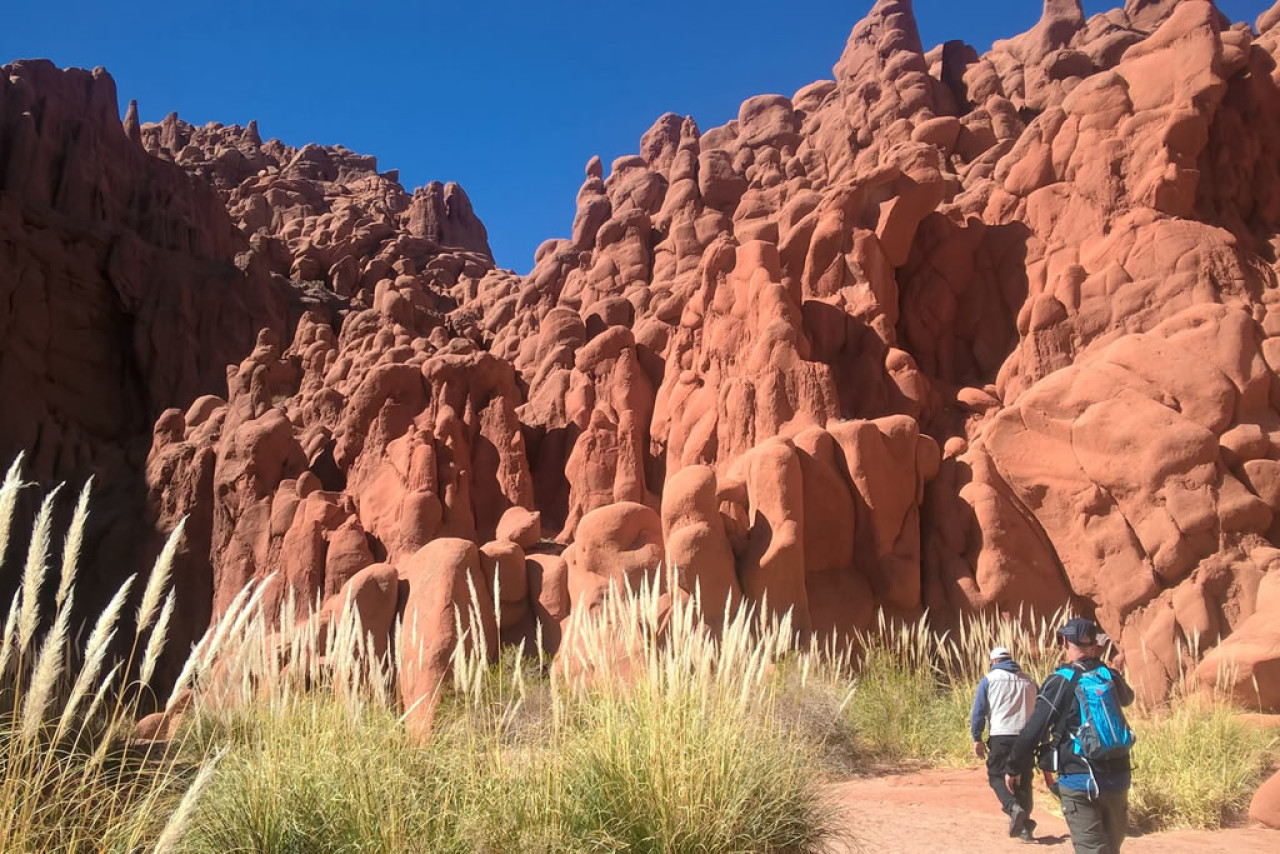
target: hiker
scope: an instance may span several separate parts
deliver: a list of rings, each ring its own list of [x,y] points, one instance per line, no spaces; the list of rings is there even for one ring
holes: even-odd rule
[[[1130,752],[1135,738],[1121,709],[1133,702],[1134,693],[1118,672],[1102,662],[1098,626],[1088,618],[1072,618],[1059,632],[1066,663],[1044,681],[1032,715],[1013,745],[1005,765],[1010,788],[1018,786],[1026,775],[1027,763],[1039,744],[1047,740],[1059,796],[1076,854],[1118,854],[1127,829],[1127,804],[1131,773]]]
[[[1009,819],[1009,835],[1033,842],[1035,822],[1030,819],[1032,800],[1030,755],[1015,787],[1009,785],[1006,776],[1006,765],[1014,742],[1032,714],[1036,699],[1036,686],[1033,680],[1019,668],[1006,647],[998,646],[990,651],[991,669],[979,682],[973,704],[970,722],[974,753],[979,759],[986,757],[989,783]],[[989,737],[985,745],[982,739],[984,727],[989,727]]]

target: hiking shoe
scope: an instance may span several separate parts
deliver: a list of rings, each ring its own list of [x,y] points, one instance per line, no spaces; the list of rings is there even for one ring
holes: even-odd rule
[[[1033,834],[1032,828],[1028,827],[1023,827],[1017,837],[1022,841],[1028,843],[1037,843],[1036,837]]]
[[[1028,817],[1027,813],[1019,804],[1014,804],[1010,811],[1009,834],[1010,837],[1018,837],[1025,830]]]

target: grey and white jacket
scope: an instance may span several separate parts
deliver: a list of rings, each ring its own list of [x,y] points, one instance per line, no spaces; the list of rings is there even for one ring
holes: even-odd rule
[[[971,735],[974,742],[982,740],[983,729],[989,727],[989,736],[1017,736],[1031,717],[1036,701],[1037,687],[1034,681],[1020,669],[1017,663],[1011,660],[1003,660],[994,664],[990,672],[980,680],[971,713]]]

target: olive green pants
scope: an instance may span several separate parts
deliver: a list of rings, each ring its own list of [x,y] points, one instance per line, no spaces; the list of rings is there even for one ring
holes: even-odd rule
[[[1070,832],[1075,854],[1118,854],[1126,834],[1128,822],[1127,791],[1105,792],[1092,798],[1085,792],[1063,789],[1061,793],[1061,803],[1064,816]]]

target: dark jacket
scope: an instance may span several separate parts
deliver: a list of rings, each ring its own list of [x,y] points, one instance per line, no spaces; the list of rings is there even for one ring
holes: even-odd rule
[[[1058,733],[1075,731],[1080,725],[1080,712],[1068,679],[1055,671],[1045,681],[1038,696],[1035,709],[1030,720],[1020,733],[1011,751],[1006,770],[1007,774],[1018,774],[1040,744],[1055,740]],[[1076,755],[1071,749],[1070,738],[1063,738],[1059,744],[1049,746],[1049,750],[1056,750],[1056,769],[1060,775],[1089,774],[1091,769],[1082,757]],[[1127,754],[1108,760],[1094,763],[1092,771],[1104,775],[1126,775],[1130,769],[1130,759]],[[1134,693],[1118,672],[1111,670],[1119,700],[1123,707],[1133,703]],[[1087,658],[1070,665],[1087,672],[1106,665],[1096,658]]]

